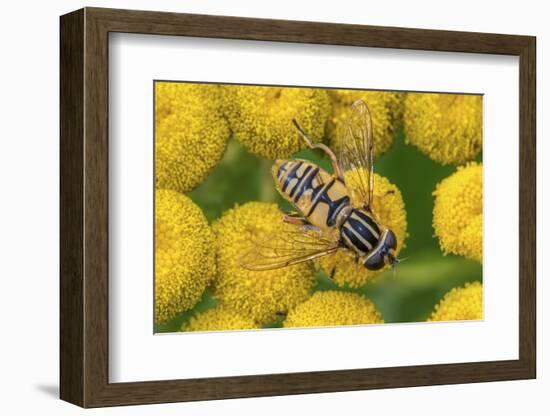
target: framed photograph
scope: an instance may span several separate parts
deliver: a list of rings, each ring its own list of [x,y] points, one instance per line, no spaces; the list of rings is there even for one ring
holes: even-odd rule
[[[535,182],[535,37],[91,8],[61,16],[61,352],[61,399],[85,407],[93,407],[536,378],[535,287]]]

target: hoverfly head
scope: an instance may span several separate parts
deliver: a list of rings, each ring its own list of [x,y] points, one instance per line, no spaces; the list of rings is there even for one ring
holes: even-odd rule
[[[363,263],[366,268],[370,270],[378,270],[387,265],[394,267],[400,262],[395,256],[395,252],[397,245],[397,241],[394,233],[389,229],[387,229],[382,238],[383,238],[372,252],[368,255]]]

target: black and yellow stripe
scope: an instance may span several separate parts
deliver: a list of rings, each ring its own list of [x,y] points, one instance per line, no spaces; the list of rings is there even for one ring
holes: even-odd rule
[[[335,226],[338,215],[350,202],[345,185],[333,176],[313,163],[303,160],[280,160],[275,162],[273,170],[281,195],[300,210],[301,214],[311,223],[320,228]]]

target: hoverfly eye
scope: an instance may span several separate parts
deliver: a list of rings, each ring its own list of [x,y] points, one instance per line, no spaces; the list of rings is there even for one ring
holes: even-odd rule
[[[390,248],[394,250],[397,248],[397,243],[395,234],[390,230],[388,230],[387,235],[385,241],[385,245]]]
[[[366,268],[370,270],[378,270],[382,268],[385,265],[384,258],[381,254],[382,253],[374,253],[366,259],[363,264]]]

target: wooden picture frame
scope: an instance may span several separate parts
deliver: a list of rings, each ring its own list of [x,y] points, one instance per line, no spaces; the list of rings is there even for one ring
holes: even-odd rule
[[[91,407],[343,391],[536,378],[535,274],[536,258],[536,152],[535,148],[536,110],[536,42],[535,37],[508,35],[428,30],[214,16],[91,8],[86,8],[62,16],[60,21],[61,39],[60,61],[61,73],[60,109],[61,153],[60,332],[60,395],[62,399],[83,407]],[[108,36],[111,32],[287,42],[508,55],[518,56],[520,69],[519,92],[520,141],[518,147],[520,157],[519,206],[520,251],[519,256],[519,359],[515,360],[298,373],[123,383],[109,383],[108,373],[108,116]]]

